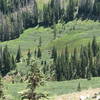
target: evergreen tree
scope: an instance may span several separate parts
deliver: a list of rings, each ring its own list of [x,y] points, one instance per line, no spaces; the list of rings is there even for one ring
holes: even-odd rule
[[[21,55],[21,49],[19,45],[17,52],[16,59],[17,64],[19,61],[20,63]]]
[[[81,47],[80,55],[81,65],[81,76],[82,78],[86,78],[86,76],[87,74],[86,75],[87,71],[89,59],[88,61],[88,55],[87,48],[85,47]]]
[[[40,35],[39,42],[39,46],[40,48],[42,44],[42,40]]]
[[[69,55],[68,46],[66,46],[65,49],[64,58],[65,56],[65,67],[64,68],[66,69],[64,69],[66,72],[65,71],[66,75],[65,73],[66,79],[68,79],[69,81],[70,77],[70,72],[69,74],[70,71],[69,66],[70,58],[69,60]]]
[[[68,46],[66,46],[65,49],[65,58],[67,62],[69,59],[69,55]]]
[[[16,62],[14,57],[13,54],[11,59],[12,63],[12,68],[10,69],[15,70],[16,68]]]
[[[52,50],[51,58],[55,61],[53,62],[56,62],[57,56],[57,51],[55,47],[53,47]]]
[[[53,28],[54,40],[55,40],[57,36],[57,32],[56,25],[54,23]]]
[[[77,88],[77,92],[78,90],[80,93],[81,89],[80,81]]]
[[[69,21],[73,20],[74,18],[74,9],[75,11],[74,1],[72,0],[68,0],[67,12],[66,17],[67,17],[66,20]]]
[[[38,23],[38,10],[37,1],[35,0],[33,0],[33,16],[34,20],[33,23],[35,27]]]
[[[93,56],[95,57],[98,51],[98,46],[96,41],[96,37],[94,35],[92,42],[92,46]]]
[[[35,48],[34,54],[35,58],[37,56],[37,52]]]
[[[43,77],[40,70],[37,65],[36,62],[30,65],[31,67],[30,74],[29,75],[28,86],[26,87],[30,90],[27,92],[27,96],[28,96],[30,100],[39,100],[41,97],[41,95],[36,93],[36,89],[43,81],[42,82]],[[26,97],[21,97],[24,98]],[[43,96],[43,95],[42,94],[42,96]]]
[[[3,50],[1,46],[0,51],[0,73],[2,73],[3,61]]]
[[[73,79],[77,78],[77,70],[80,70],[76,67],[78,67],[78,57],[77,53],[78,55],[77,50],[78,49],[74,48],[74,52],[72,60],[73,66],[73,73],[72,78],[75,78]]]
[[[0,75],[0,99],[2,99],[4,95],[3,90],[3,88],[2,79]]]
[[[31,52],[29,48],[27,55],[27,65],[31,64],[30,63],[31,57]]]
[[[39,46],[38,49],[37,54],[37,58],[41,58],[42,56],[41,50]]]
[[[97,76],[100,76],[100,51],[99,51],[96,57],[96,66]]]
[[[94,76],[95,70],[93,62],[93,56],[92,47],[90,43],[88,45],[88,54],[89,64],[87,70],[87,77],[89,77],[89,79],[92,75],[93,74]]]
[[[10,71],[11,67],[11,58],[10,54],[8,50],[8,46],[6,45],[3,50],[3,63],[2,74],[5,75]]]
[[[91,76],[91,71],[88,70],[87,76],[87,80],[91,80],[92,74]]]

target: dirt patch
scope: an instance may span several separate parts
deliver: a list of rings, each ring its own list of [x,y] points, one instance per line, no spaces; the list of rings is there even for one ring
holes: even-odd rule
[[[80,96],[85,96],[89,95],[91,97],[96,93],[100,92],[100,88],[96,88],[98,89],[90,89],[79,92],[74,93],[60,96],[56,97],[55,100],[79,100]]]

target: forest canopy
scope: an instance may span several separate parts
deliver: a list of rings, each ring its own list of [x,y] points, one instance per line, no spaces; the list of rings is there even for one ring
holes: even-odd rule
[[[23,31],[23,30],[27,28],[36,26],[37,25],[50,26],[54,24],[54,23],[58,23],[58,21],[62,21],[67,22],[77,18],[87,19],[99,20],[100,18],[100,0],[51,0],[47,3],[46,4],[44,3],[40,10],[38,7],[40,4],[35,0],[0,0],[0,40],[3,41],[9,40],[13,39],[18,38]]]

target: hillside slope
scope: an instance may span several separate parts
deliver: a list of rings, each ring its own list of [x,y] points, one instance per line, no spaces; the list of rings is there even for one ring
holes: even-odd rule
[[[22,51],[26,52],[29,48],[32,50],[33,50],[38,47],[39,42],[39,38],[41,37],[42,43],[42,47],[41,47],[43,51],[48,50],[54,46],[55,46],[59,49],[57,50],[62,50],[66,45],[67,44],[68,44],[70,49],[73,49],[75,47],[80,47],[82,44],[85,45],[90,41],[92,40],[93,36],[96,36],[97,38],[98,43],[100,40],[100,24],[97,20],[96,22],[89,20],[83,20],[85,21],[77,20],[79,21],[74,20],[74,21],[68,23],[63,25],[64,24],[58,23],[56,26],[57,31],[57,35],[55,41],[53,38],[54,36],[53,29],[49,28],[39,27],[38,26],[34,28],[30,28],[24,31],[24,33],[17,39],[4,42],[1,42],[0,45],[2,45],[2,46],[7,44],[10,49],[11,47],[11,52],[12,50],[15,54],[17,48],[18,48],[19,44],[21,47]]]

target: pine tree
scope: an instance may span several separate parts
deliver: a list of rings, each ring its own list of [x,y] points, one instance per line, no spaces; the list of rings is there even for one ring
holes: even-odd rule
[[[33,16],[34,20],[33,23],[35,27],[38,23],[38,10],[37,1],[35,0],[33,0]]]
[[[54,40],[56,39],[57,35],[57,33],[56,24],[54,22],[53,28]]]
[[[92,74],[91,76],[91,71],[89,69],[87,75],[87,80],[91,80]]]
[[[2,74],[5,75],[11,70],[11,58],[8,48],[8,46],[6,45],[3,50],[3,65]]]
[[[66,61],[69,61],[69,55],[68,46],[66,46],[65,49],[65,57]]]
[[[68,0],[67,12],[66,10],[67,14],[66,13],[67,19],[65,20],[70,21],[74,19],[74,12],[75,8],[74,1],[72,0]]]
[[[44,82],[42,81],[43,77],[39,68],[38,67],[36,62],[32,64],[30,64],[31,68],[29,76],[29,78],[27,88],[30,90],[25,94],[27,94],[27,98],[29,98],[31,100],[39,100],[43,95],[42,93],[42,96],[36,92],[36,88],[40,85],[42,85],[40,84]],[[23,96],[22,98],[25,98],[26,96],[25,97]]]
[[[93,74],[94,76],[95,70],[93,62],[93,56],[92,47],[90,43],[88,45],[88,54],[89,64],[87,70],[87,77],[89,77],[89,79],[92,75]]]
[[[2,73],[3,61],[3,50],[1,46],[0,51],[0,73]]]
[[[81,89],[81,85],[79,81],[77,89],[77,91],[79,91],[80,93]]]
[[[31,52],[29,48],[27,55],[27,65],[31,64],[30,63],[31,57]]]
[[[0,98],[1,100],[4,96],[3,89],[2,79],[0,75]]]
[[[78,67],[78,55],[77,50],[78,49],[74,48],[73,61],[72,59],[73,67],[73,74],[72,78],[75,78],[73,79],[77,78],[77,70],[80,70],[76,67]]]
[[[34,54],[35,58],[37,55],[37,50],[35,49]]]
[[[42,56],[41,50],[39,46],[38,49],[37,54],[37,58],[41,58]]]
[[[92,46],[93,56],[95,57],[98,51],[98,46],[96,41],[96,37],[94,35],[92,42]]]
[[[56,62],[57,56],[57,51],[55,47],[53,47],[52,50],[51,58],[55,61],[53,62]]]
[[[10,69],[15,70],[17,65],[16,66],[16,62],[14,57],[13,54],[11,59],[12,63],[12,68]]]
[[[21,49],[19,45],[17,52],[16,59],[17,64],[19,61],[20,63],[21,55]]]
[[[81,47],[80,55],[81,67],[81,76],[82,78],[86,78],[87,73],[86,75],[87,71],[86,69],[88,68],[89,59],[88,61],[88,55],[87,48],[85,47]]]
[[[96,68],[97,76],[100,76],[100,51],[99,51],[96,57]]]
[[[39,42],[39,47],[43,46],[42,45],[42,39],[40,35]]]

